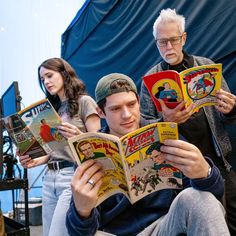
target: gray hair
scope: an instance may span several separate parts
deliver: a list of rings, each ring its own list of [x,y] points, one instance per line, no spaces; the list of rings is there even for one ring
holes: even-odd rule
[[[169,9],[165,9],[161,10],[160,15],[159,15],[154,23],[153,28],[153,35],[156,40],[157,38],[157,32],[158,28],[161,24],[173,22],[177,23],[178,26],[181,34],[185,32],[185,17],[181,15],[177,14],[176,13],[175,9],[173,9],[167,8]]]

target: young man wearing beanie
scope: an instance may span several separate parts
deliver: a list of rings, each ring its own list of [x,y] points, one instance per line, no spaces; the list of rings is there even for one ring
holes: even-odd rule
[[[161,149],[166,162],[181,170],[185,176],[183,180],[184,184],[184,189],[179,191],[168,189],[155,192],[145,197],[132,205],[124,195],[120,194],[115,194],[96,207],[98,190],[103,180],[103,175],[102,166],[94,160],[88,160],[78,167],[72,180],[72,185],[73,198],[69,209],[67,215],[66,223],[69,234],[74,236],[83,235],[95,235],[99,229],[99,236],[107,233],[117,235],[178,235],[182,233],[189,235],[202,235],[215,236],[230,235],[224,217],[224,210],[222,205],[217,199],[221,198],[224,192],[223,181],[218,169],[208,158],[204,158],[198,148],[193,145],[181,140],[166,140]],[[148,124],[140,115],[140,111],[139,100],[136,87],[133,81],[127,76],[122,74],[114,73],[103,77],[99,81],[96,87],[95,93],[100,115],[106,120],[107,124],[100,132],[109,133],[120,137],[128,133]]]

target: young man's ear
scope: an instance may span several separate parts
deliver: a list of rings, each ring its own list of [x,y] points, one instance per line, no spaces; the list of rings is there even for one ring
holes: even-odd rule
[[[97,110],[98,114],[100,117],[101,118],[105,119],[105,115],[103,111],[98,107],[96,107],[96,112]]]

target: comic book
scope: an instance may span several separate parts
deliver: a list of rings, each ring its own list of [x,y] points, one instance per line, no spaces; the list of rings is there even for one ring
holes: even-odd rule
[[[33,159],[50,153],[54,150],[59,149],[63,147],[68,144],[66,139],[58,132],[57,126],[61,124],[61,120],[59,116],[50,103],[47,99],[43,99],[16,113],[8,117],[3,118],[4,125],[9,135],[17,146],[20,155],[24,155],[29,154]]]
[[[149,194],[162,189],[171,188],[178,189],[182,187],[182,174],[180,171],[164,161],[160,148],[165,139],[178,139],[178,131],[177,124],[172,122],[160,122],[145,126],[120,138],[110,134],[100,133],[85,133],[68,139],[69,145],[76,160],[79,165],[85,161],[92,158],[101,163],[102,163],[104,172],[103,183],[98,194],[98,205],[110,196],[117,193],[122,193],[129,199],[132,204]]]
[[[168,70],[159,72],[145,76],[143,78],[144,83],[151,96],[154,103],[158,111],[162,111],[159,99],[161,99],[165,102],[166,106],[172,109],[176,107],[180,102],[184,100],[186,102],[185,107],[187,107],[192,101],[195,107],[194,112],[199,110],[203,106],[216,105],[216,91],[221,88],[222,74],[222,64],[211,64],[209,65],[204,65],[190,68],[183,71],[179,73],[173,70]]]

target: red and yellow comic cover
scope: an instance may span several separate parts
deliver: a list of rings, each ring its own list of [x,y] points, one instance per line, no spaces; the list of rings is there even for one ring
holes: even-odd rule
[[[191,102],[194,103],[195,111],[199,110],[203,106],[216,105],[216,91],[221,88],[222,74],[222,64],[212,64],[210,65],[204,65],[190,68],[183,71],[179,73],[173,70],[168,70],[159,72],[145,76],[143,78],[144,83],[156,107],[157,111],[161,112],[162,111],[160,103],[160,99],[165,103],[168,108],[175,108],[180,102],[184,100],[186,102],[185,107],[187,107]]]
[[[69,144],[75,159],[79,165],[90,158],[102,163],[104,171],[103,183],[99,191],[99,199],[97,204],[99,204],[110,196],[116,193],[122,193],[133,203],[147,195],[155,191],[166,188],[181,188],[182,184],[182,173],[177,169],[164,162],[160,148],[165,139],[178,139],[178,131],[177,124],[172,122],[159,122],[143,127],[120,138],[113,135],[101,133],[85,133],[68,139]]]
[[[163,100],[168,108],[175,108],[183,99],[183,97],[181,87],[181,83],[179,78],[179,74],[175,71],[171,70],[166,70],[168,71],[163,71],[145,76],[143,78],[144,83],[158,111],[162,111],[161,106],[159,100]]]
[[[199,109],[204,106],[215,105],[216,103],[216,91],[221,88],[222,74],[222,64],[210,64],[212,65],[207,65],[195,67],[185,70],[180,73],[180,79],[182,86],[183,95],[186,102],[186,108],[190,102],[194,103],[196,112]]]

